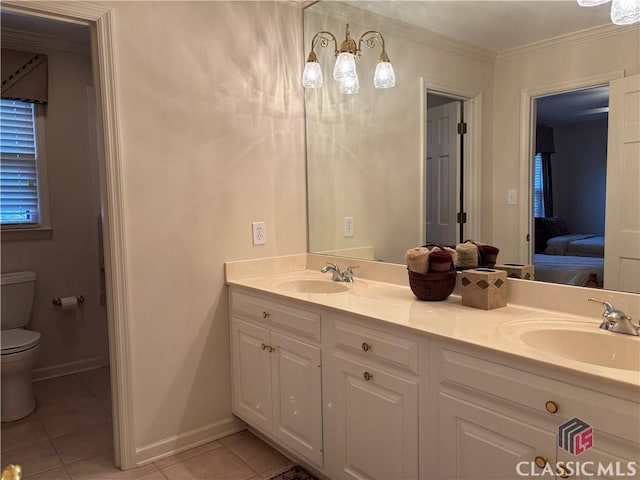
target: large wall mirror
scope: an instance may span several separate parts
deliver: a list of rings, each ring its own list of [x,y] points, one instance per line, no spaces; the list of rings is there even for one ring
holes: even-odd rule
[[[615,177],[607,160],[612,148],[606,144],[616,123],[607,112],[619,83],[640,73],[640,25],[614,26],[609,19],[610,4],[585,9],[573,1],[530,2],[494,1],[318,1],[304,8],[304,50],[308,56],[313,36],[321,30],[332,32],[340,44],[348,22],[352,39],[371,29],[381,33],[396,75],[395,88],[374,89],[372,76],[380,55],[380,44],[365,48],[357,61],[360,89],[356,95],[342,94],[332,77],[334,45],[314,47],[325,78],[323,88],[305,90],[309,226],[309,252],[403,264],[406,249],[433,241],[442,242],[432,223],[456,223],[446,244],[469,238],[499,247],[499,263],[539,263],[540,272],[567,270],[561,263],[571,256],[577,265],[592,254],[596,267],[586,266],[573,278],[556,280],[561,283],[586,285],[590,272],[597,272],[597,286],[613,290],[640,291],[640,237],[636,236],[637,259],[615,268],[616,278],[606,276],[604,263],[622,255],[607,234],[607,201],[614,190],[606,182],[640,182],[637,157],[630,180]],[[442,162],[434,162],[431,142],[459,119],[467,124],[467,133],[457,140]],[[623,209],[617,224],[640,234],[640,213],[637,206]],[[597,243],[596,237],[605,237],[606,253],[571,254],[572,240],[588,244]],[[545,252],[548,230],[562,226],[568,246],[555,239],[556,258]],[[533,191],[550,170],[553,176],[546,184],[554,202]],[[434,205],[434,198],[449,198],[449,210]],[[460,228],[456,212],[467,213],[467,221]],[[547,206],[546,212],[534,207],[534,197]],[[437,126],[443,108],[449,112]],[[541,141],[550,134],[552,147]]]

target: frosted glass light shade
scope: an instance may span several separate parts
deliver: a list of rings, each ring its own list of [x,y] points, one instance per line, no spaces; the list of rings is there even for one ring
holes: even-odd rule
[[[640,0],[613,0],[611,8],[611,21],[617,25],[628,25],[640,21]]]
[[[323,77],[321,68],[319,62],[306,62],[302,77],[302,83],[305,88],[318,88],[322,87],[323,83]]]
[[[386,88],[390,88],[395,86],[395,75],[393,67],[390,62],[379,62],[376,66],[374,77],[374,87],[379,89]]]
[[[611,0],[577,0],[577,3],[581,6],[588,7],[600,5],[606,3]]]
[[[345,94],[357,94],[359,91],[359,81],[357,76],[353,78],[345,78],[340,81],[340,93]]]
[[[343,52],[338,55],[334,66],[333,75],[334,79],[339,81],[346,78],[357,78],[355,59],[354,55],[348,52]]]

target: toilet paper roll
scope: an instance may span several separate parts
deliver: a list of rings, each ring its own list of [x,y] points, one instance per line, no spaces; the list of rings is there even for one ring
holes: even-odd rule
[[[61,301],[61,309],[64,310],[73,310],[77,308],[78,306],[78,300],[76,296],[71,296],[69,297],[64,297],[60,299]]]

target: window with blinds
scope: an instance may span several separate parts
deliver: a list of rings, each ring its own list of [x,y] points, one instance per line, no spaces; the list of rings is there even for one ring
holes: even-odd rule
[[[22,226],[38,227],[40,220],[39,209],[37,151],[37,142],[35,122],[34,104],[10,100],[0,100],[0,224],[5,228],[14,228]]]

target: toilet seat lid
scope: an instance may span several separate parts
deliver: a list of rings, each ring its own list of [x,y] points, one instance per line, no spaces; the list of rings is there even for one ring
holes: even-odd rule
[[[2,354],[16,353],[24,351],[37,346],[40,342],[41,334],[38,332],[22,329],[2,330],[0,341]]]

